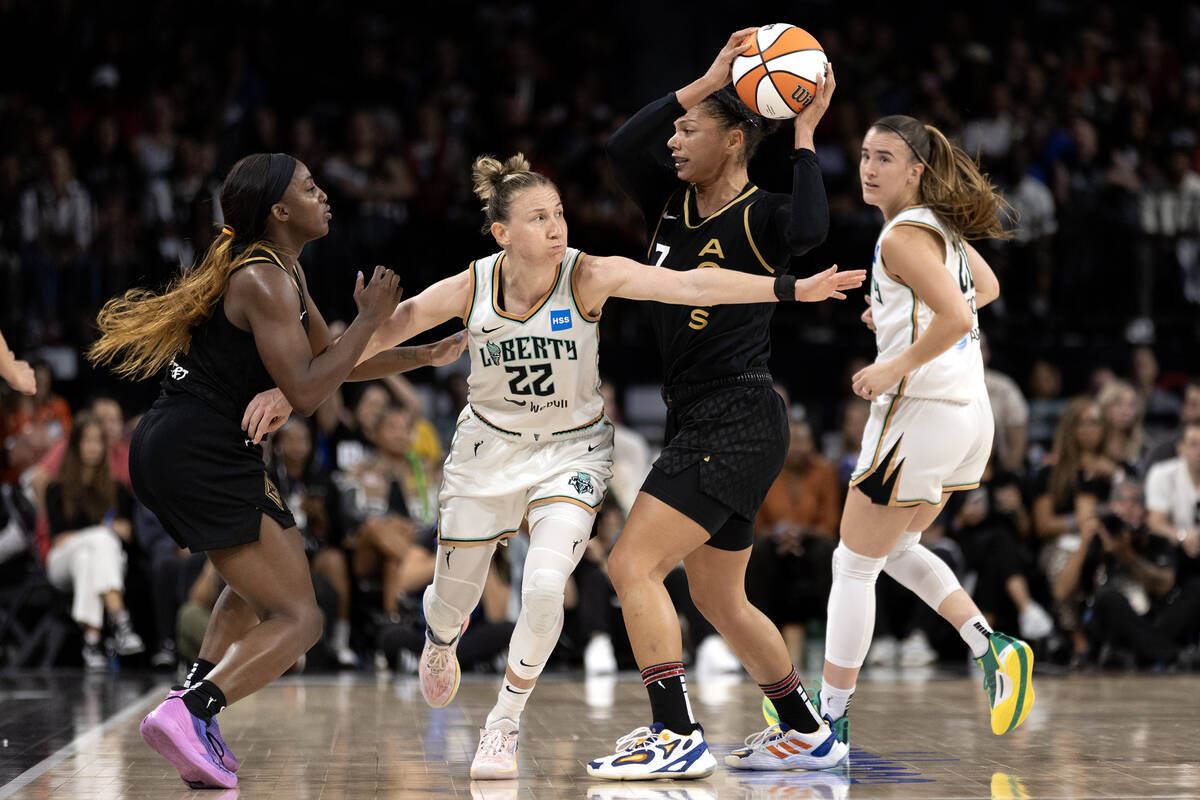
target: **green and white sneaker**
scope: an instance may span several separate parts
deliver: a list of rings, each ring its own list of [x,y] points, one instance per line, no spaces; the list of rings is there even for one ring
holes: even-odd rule
[[[1034,692],[1031,680],[1033,654],[1028,644],[1022,640],[994,631],[990,636],[988,652],[976,660],[984,672],[983,686],[988,695],[992,730],[998,736],[1017,728],[1025,719],[1034,702]]]
[[[810,689],[806,690],[809,698],[818,713],[830,726],[840,742],[849,745],[849,721],[848,714],[844,714],[835,721],[828,714],[821,714],[820,698],[821,680],[817,678]],[[762,715],[769,725],[780,723],[779,715],[769,698],[764,696],[762,703]]]

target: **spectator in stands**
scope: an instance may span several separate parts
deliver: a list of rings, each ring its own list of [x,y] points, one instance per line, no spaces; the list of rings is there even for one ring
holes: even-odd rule
[[[1087,651],[1087,644],[1075,606],[1067,604],[1068,597],[1058,579],[1071,555],[1079,547],[1081,529],[1092,521],[1097,503],[1107,502],[1113,480],[1118,475],[1118,467],[1105,453],[1105,428],[1099,405],[1090,397],[1080,397],[1071,401],[1059,422],[1051,455],[1052,464],[1039,471],[1035,481],[1033,509],[1033,528],[1040,549],[1039,565],[1055,589],[1060,627],[1072,636],[1074,652],[1078,657]]]
[[[324,626],[327,645],[340,667],[356,667],[360,661],[351,646],[351,612],[352,590],[348,558],[341,544],[341,530],[333,524],[337,513],[331,513],[329,506],[336,501],[336,490],[328,471],[314,463],[312,435],[306,420],[294,416],[274,434],[271,449],[272,456],[270,469],[273,480],[295,516],[313,572],[323,577],[332,588],[337,600],[336,616]]]
[[[1196,663],[1195,639],[1200,630],[1200,579],[1192,579],[1184,586],[1176,586],[1176,560],[1179,548],[1172,540],[1153,534],[1147,526],[1141,486],[1136,481],[1126,481],[1115,487],[1108,511],[1082,529],[1081,545],[1072,555],[1058,578],[1056,592],[1065,599],[1081,595],[1090,613],[1085,614],[1089,636],[1099,650],[1096,659],[1102,667],[1114,662],[1112,649],[1127,651],[1132,665],[1194,667]]]
[[[1147,475],[1150,468],[1157,463],[1178,457],[1178,445],[1182,439],[1183,433],[1189,423],[1200,422],[1200,376],[1189,379],[1184,389],[1184,397],[1179,416],[1179,424],[1161,441],[1149,449],[1140,467],[1141,474]]]
[[[74,592],[71,616],[84,630],[84,663],[90,669],[103,669],[108,661],[101,647],[101,632],[106,614],[113,630],[112,649],[119,655],[131,655],[144,651],[142,640],[133,629],[124,601],[125,542],[131,539],[132,496],[112,478],[107,462],[108,454],[101,424],[82,414],[72,429],[58,477],[46,489],[46,509],[50,522],[51,542],[46,561],[48,579],[60,590]]]
[[[1029,407],[1019,387],[1012,378],[990,367],[991,351],[988,338],[984,334],[981,338],[981,347],[985,368],[985,383],[994,418],[995,428],[993,443],[993,456],[996,468],[1002,471],[1022,473],[1024,469],[1026,450]]]
[[[1178,546],[1182,552],[1179,565],[1181,583],[1200,576],[1200,420],[1191,420],[1183,426],[1182,436],[1177,446],[1178,457],[1157,463],[1149,469],[1146,481],[1146,505],[1149,513],[1147,523],[1151,531]]]
[[[1116,379],[1106,384],[1097,395],[1106,433],[1105,444],[1105,454],[1128,474],[1134,474],[1145,450],[1146,439],[1143,427],[1143,401],[1133,386],[1124,380]]]

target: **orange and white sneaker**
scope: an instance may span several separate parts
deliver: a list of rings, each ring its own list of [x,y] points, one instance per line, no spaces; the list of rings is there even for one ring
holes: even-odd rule
[[[438,708],[448,705],[455,695],[461,678],[460,667],[456,657],[457,646],[469,623],[469,617],[464,622],[459,634],[451,642],[443,644],[436,642],[431,631],[426,627],[426,640],[419,664],[419,676],[423,695],[429,707]]]
[[[710,776],[716,768],[716,761],[710,751],[699,726],[690,734],[685,736],[666,729],[660,722],[653,725],[636,729],[616,742],[616,753],[589,761],[587,768],[588,774],[594,777],[612,780],[695,779]]]
[[[846,758],[849,750],[848,746],[839,740],[828,724],[823,722],[819,730],[807,734],[798,732],[781,723],[776,723],[761,731],[745,738],[745,747],[735,750],[725,758],[725,763],[732,768],[751,770],[824,770],[836,766]]]
[[[499,720],[491,727],[485,727],[480,730],[480,741],[470,769],[470,778],[477,780],[492,780],[513,779],[518,777],[518,730],[516,721],[504,718]]]

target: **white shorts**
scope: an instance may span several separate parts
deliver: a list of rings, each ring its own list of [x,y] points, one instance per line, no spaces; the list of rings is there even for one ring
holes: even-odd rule
[[[489,427],[472,414],[469,407],[461,413],[445,466],[439,500],[438,543],[459,546],[483,545],[516,535],[530,506],[560,502],[569,503],[595,513],[604,501],[611,475],[614,428],[606,418],[568,438],[537,442],[517,439]]]
[[[911,506],[920,503],[939,504],[944,491],[966,490],[978,486],[991,453],[994,424],[989,399],[985,395],[967,403],[906,397],[882,398],[873,402],[863,437],[863,445],[849,485],[860,488],[876,505]]]

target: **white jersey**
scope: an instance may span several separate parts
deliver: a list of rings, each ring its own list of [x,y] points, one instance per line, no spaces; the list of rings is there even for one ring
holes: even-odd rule
[[[560,439],[585,434],[604,419],[603,401],[599,392],[598,347],[598,316],[589,316],[575,299],[573,278],[580,251],[567,248],[550,291],[522,316],[500,309],[500,277],[506,260],[503,252],[471,262],[472,298],[464,321],[468,331],[471,368],[468,380],[471,413],[495,431],[533,440]]]
[[[898,225],[913,225],[933,230],[942,238],[945,248],[944,266],[959,286],[971,310],[974,322],[971,331],[949,349],[912,372],[884,394],[967,403],[986,395],[974,282],[969,269],[967,252],[960,238],[949,230],[928,207],[913,207],[904,210],[886,224],[877,239],[872,266],[871,288],[872,308],[878,352],[876,362],[891,360],[912,344],[931,323],[934,313],[909,287],[888,274],[881,253],[881,244],[886,234]]]

